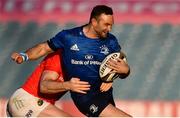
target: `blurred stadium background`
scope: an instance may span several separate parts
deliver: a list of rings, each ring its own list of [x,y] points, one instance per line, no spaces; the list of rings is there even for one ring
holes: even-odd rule
[[[5,106],[7,98],[19,87],[23,84],[27,77],[41,60],[33,61],[18,65],[13,62],[10,58],[11,53],[14,51],[23,51],[28,48],[39,42],[46,41],[62,29],[81,25],[88,22],[90,13],[93,6],[97,4],[105,4],[111,6],[114,10],[115,24],[112,31],[117,37],[124,51],[127,53],[128,61],[131,67],[131,74],[126,80],[115,80],[114,85],[114,94],[117,106],[127,112],[135,116],[140,116],[144,117],[149,116],[159,116],[173,117],[180,116],[180,0],[96,0],[88,0],[90,1],[82,0],[0,0],[0,70],[0,116],[4,116]],[[66,94],[57,104],[57,106],[62,108],[74,116],[84,116],[78,112],[71,100],[69,94]]]

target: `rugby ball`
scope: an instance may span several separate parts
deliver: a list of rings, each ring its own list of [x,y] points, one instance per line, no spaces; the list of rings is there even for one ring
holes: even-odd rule
[[[101,79],[105,82],[111,82],[115,79],[121,76],[119,75],[121,74],[115,73],[110,73],[113,69],[108,68],[107,65],[108,60],[111,59],[116,60],[118,58],[122,59],[127,63],[126,55],[122,52],[115,52],[117,53],[112,53],[107,56],[102,62],[99,69],[99,74]]]

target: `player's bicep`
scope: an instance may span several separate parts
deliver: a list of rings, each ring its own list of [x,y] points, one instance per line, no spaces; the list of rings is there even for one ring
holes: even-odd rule
[[[41,76],[41,81],[46,80],[54,80],[54,81],[58,79],[59,75],[56,71],[46,70],[44,70]]]
[[[44,45],[44,49],[49,53],[51,53],[55,51],[49,46],[48,42],[45,42]]]

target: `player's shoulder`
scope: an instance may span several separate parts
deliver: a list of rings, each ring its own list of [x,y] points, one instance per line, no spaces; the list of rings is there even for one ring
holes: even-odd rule
[[[69,34],[74,34],[80,31],[81,27],[73,27],[75,28],[67,29],[63,29],[57,33],[57,36],[63,36]]]
[[[69,34],[75,34],[73,35],[80,34],[78,33],[82,30],[82,26],[77,26],[79,27],[70,28],[72,29],[66,29],[62,31],[66,33]]]

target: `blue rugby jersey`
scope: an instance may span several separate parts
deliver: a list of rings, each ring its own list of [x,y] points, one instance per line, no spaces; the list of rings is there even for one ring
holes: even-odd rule
[[[91,85],[91,89],[88,94],[99,92],[99,90],[101,83],[99,75],[99,68],[102,61],[107,55],[111,53],[120,51],[121,48],[117,41],[117,39],[111,34],[109,32],[107,38],[103,39],[92,39],[85,36],[83,32],[83,26],[80,27],[77,27],[72,29],[64,30],[58,33],[55,37],[51,38],[49,42],[49,46],[54,50],[56,50],[60,48],[62,49],[63,67],[64,68],[68,78],[76,77],[80,78],[80,80],[89,82]]]

